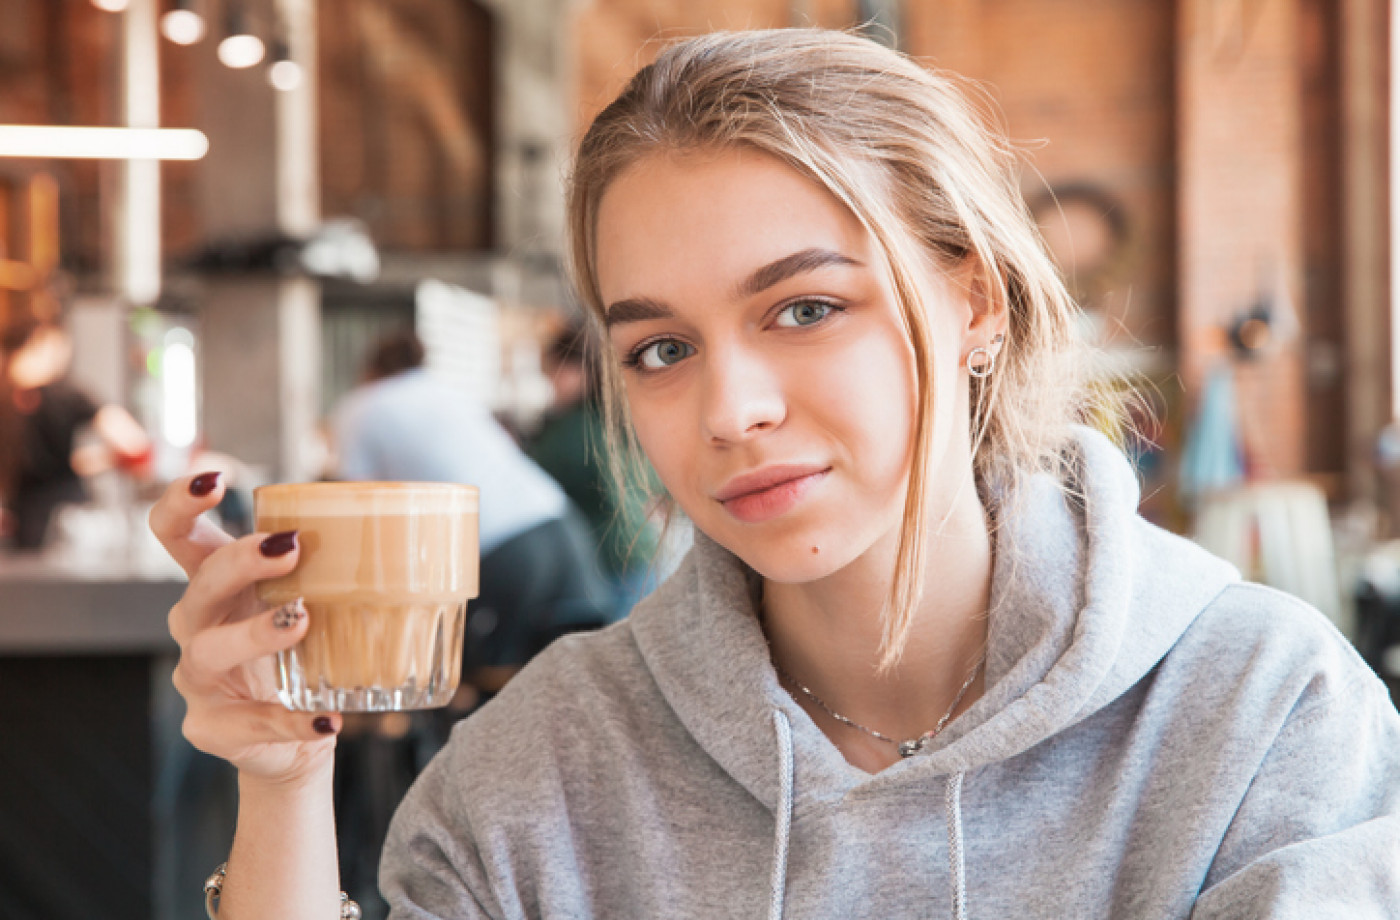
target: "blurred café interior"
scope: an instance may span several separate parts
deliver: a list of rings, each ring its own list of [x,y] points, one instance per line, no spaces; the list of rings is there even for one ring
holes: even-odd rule
[[[251,487],[336,475],[328,419],[359,380],[366,351],[386,331],[414,329],[430,368],[527,446],[555,410],[561,389],[550,356],[578,319],[563,270],[563,180],[571,148],[590,118],[667,39],[707,30],[809,25],[855,29],[971,78],[1025,152],[1024,195],[1085,312],[1081,335],[1103,347],[1094,385],[1115,393],[1132,389],[1144,515],[1232,559],[1247,576],[1301,596],[1328,615],[1400,694],[1400,154],[1400,23],[1389,0],[652,0],[0,0],[0,505],[0,917],[198,917],[200,881],[228,847],[234,795],[228,775],[182,741],[166,616],[185,580],[145,528],[148,507],[172,478],[211,468],[230,476],[224,526],[245,529]],[[387,718],[367,728],[342,797],[342,876],[371,917],[374,849],[399,781],[432,752],[432,734]],[[64,451],[35,458],[35,425]],[[21,466],[43,462],[62,473],[45,479]]]

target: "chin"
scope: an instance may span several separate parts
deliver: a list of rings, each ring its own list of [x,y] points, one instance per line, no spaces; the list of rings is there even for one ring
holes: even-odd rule
[[[721,533],[705,531],[765,579],[782,584],[799,584],[817,581],[828,577],[844,568],[862,554],[851,534],[815,533],[804,529],[800,532],[776,535],[758,530],[737,533],[731,528]]]

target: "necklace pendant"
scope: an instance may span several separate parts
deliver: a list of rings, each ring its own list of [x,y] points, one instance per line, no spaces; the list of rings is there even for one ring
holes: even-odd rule
[[[903,758],[907,758],[919,752],[923,746],[923,739],[914,739],[901,742],[898,745],[898,753]]]

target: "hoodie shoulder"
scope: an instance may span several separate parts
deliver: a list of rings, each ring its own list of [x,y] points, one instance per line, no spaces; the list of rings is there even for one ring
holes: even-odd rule
[[[1242,683],[1284,692],[1300,710],[1349,694],[1379,680],[1352,645],[1326,616],[1306,602],[1276,589],[1244,580],[1230,584],[1207,606],[1181,640],[1183,653],[1207,655]]]
[[[666,718],[665,705],[639,654],[629,621],[625,619],[599,631],[568,635],[554,642],[517,674],[495,698],[456,727],[445,753],[473,764],[473,768],[519,774],[564,749],[573,750],[619,741],[618,733],[640,729],[644,723]]]

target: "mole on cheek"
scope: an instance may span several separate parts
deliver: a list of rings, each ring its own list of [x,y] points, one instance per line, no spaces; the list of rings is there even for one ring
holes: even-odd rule
[[[815,555],[819,553],[819,547],[815,546],[811,546],[811,553]]]

